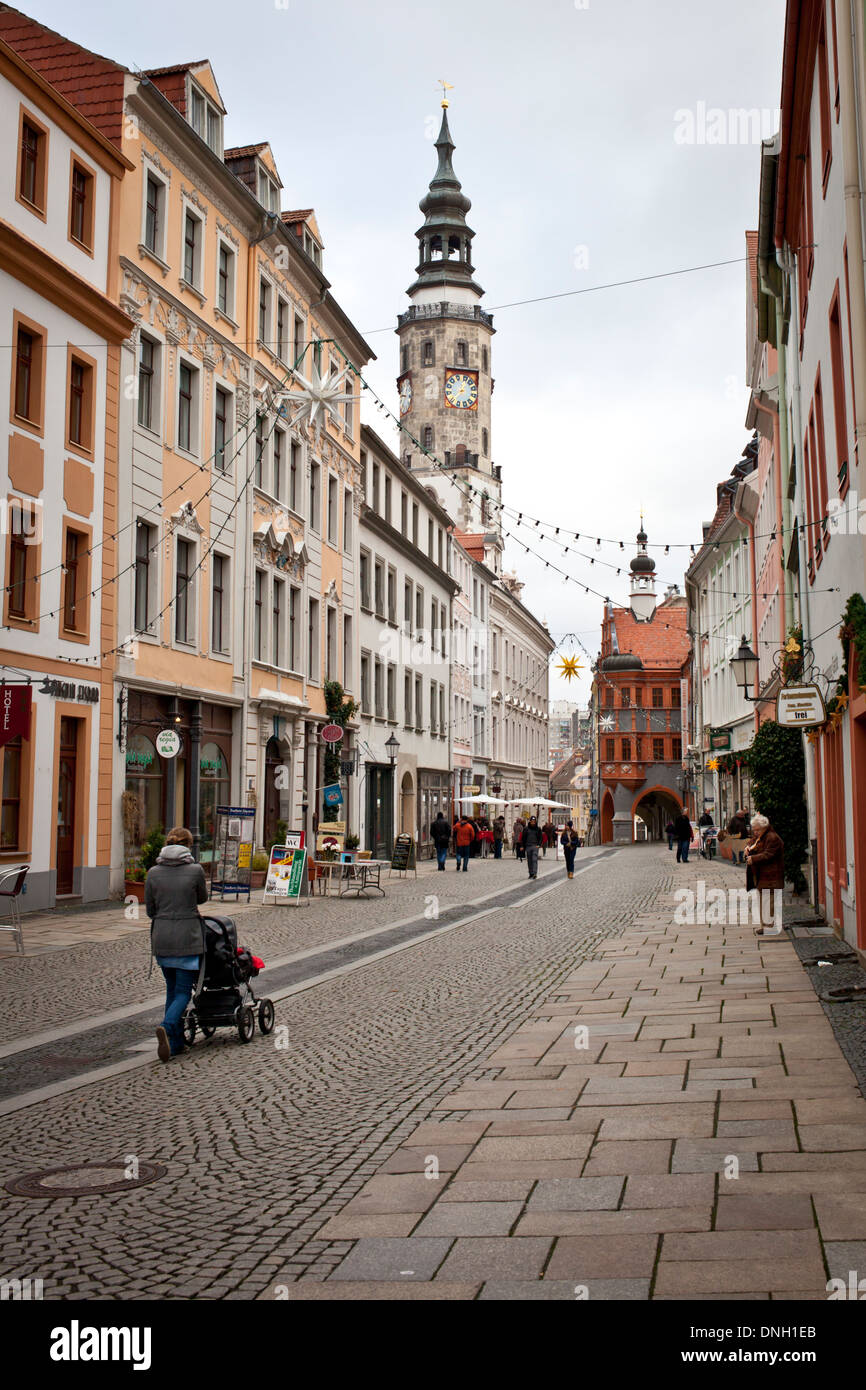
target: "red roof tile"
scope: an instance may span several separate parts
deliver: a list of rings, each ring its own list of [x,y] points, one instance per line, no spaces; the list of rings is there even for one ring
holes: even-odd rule
[[[123,91],[124,74],[128,71],[123,65],[88,50],[5,4],[0,4],[0,37],[77,108],[99,130],[120,147],[122,141]]]
[[[484,533],[477,534],[465,533],[455,530],[454,534],[456,539],[471,558],[483,563],[485,558],[484,541]]]
[[[237,147],[232,147],[224,151],[224,157],[226,160],[233,158],[248,157],[252,155],[257,154],[266,147],[267,142],[260,142],[260,143]]]
[[[165,66],[144,70],[141,75],[152,78],[156,76],[161,76],[179,73],[187,73],[193,69],[205,66],[207,60],[198,60],[200,61]]]
[[[687,632],[688,610],[684,599],[679,606],[673,604],[657,608],[651,622],[637,622],[629,608],[613,607],[613,620],[620,654],[632,654],[640,658],[645,669],[678,669],[687,658],[690,648],[690,639]]]
[[[313,208],[290,211],[285,211],[281,213],[282,220],[287,223],[296,223],[304,221],[313,214],[314,210]]]

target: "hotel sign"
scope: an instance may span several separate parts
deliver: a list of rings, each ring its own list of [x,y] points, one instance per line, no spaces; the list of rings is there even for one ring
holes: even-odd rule
[[[776,716],[777,721],[782,727],[793,728],[807,728],[822,725],[826,719],[826,710],[823,697],[818,687],[813,684],[783,686],[777,697]]]
[[[0,691],[0,748],[19,736],[28,740],[30,735],[32,700],[32,687],[28,685],[3,685]]]

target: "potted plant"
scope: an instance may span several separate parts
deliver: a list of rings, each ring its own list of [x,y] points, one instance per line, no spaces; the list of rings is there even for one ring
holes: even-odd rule
[[[346,850],[356,850],[359,848],[360,840],[358,834],[347,834],[345,842],[345,846]]]
[[[153,827],[148,833],[143,843],[138,857],[132,862],[125,879],[125,895],[134,897],[140,902],[144,902],[144,882],[147,872],[155,863],[165,843],[165,837],[160,827]]]
[[[252,856],[251,865],[250,885],[252,889],[263,888],[265,881],[269,862],[269,855],[263,850],[259,850]]]

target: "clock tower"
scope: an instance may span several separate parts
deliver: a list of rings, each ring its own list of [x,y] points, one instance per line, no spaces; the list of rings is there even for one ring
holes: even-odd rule
[[[494,332],[492,316],[480,306],[484,291],[476,282],[471,258],[474,233],[465,220],[471,204],[452,168],[453,144],[447,118],[447,100],[442,100],[443,116],[437,140],[438,166],[420,207],[425,220],[417,232],[419,255],[416,278],[408,290],[409,308],[398,316],[397,332],[400,342],[399,407],[402,426],[399,454],[413,472],[430,483],[460,531],[489,534],[492,548],[489,564],[498,571],[501,546],[499,503],[501,495],[500,471],[491,457],[492,338]]]

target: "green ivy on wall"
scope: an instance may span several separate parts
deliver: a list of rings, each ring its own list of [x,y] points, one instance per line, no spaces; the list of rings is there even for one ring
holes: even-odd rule
[[[753,800],[757,811],[766,816],[784,843],[785,876],[798,894],[804,892],[807,885],[801,866],[806,857],[808,845],[807,810],[805,796],[805,760],[801,731],[784,728],[774,721],[768,720],[762,724],[743,759],[750,771]]]
[[[325,706],[331,722],[344,729],[359,708],[358,703],[350,698],[344,698],[344,688],[336,681],[327,681],[324,686]],[[326,746],[324,757],[324,785],[331,785],[339,782],[342,743],[330,744]],[[336,821],[342,818],[343,812],[339,806],[324,806],[322,822]]]

